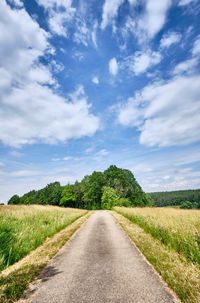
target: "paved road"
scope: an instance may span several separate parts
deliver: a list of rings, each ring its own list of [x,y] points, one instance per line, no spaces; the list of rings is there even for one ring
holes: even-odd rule
[[[50,263],[39,279],[40,281],[35,290],[32,286],[31,297],[22,302],[43,303],[173,303],[177,302],[161,281],[149,264],[144,259],[137,250],[112,216],[107,211],[96,211],[70,241]]]

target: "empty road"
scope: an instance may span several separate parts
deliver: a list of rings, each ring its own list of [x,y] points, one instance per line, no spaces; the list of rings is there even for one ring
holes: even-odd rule
[[[112,216],[106,211],[96,211],[83,226],[51,261],[49,265],[40,276],[37,283],[35,282],[31,287],[27,297],[19,302],[44,303],[173,303],[177,302],[176,300],[164,285],[151,267],[144,259]]]

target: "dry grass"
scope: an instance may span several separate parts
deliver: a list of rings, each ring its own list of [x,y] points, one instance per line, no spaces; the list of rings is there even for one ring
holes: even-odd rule
[[[72,235],[88,218],[92,212],[89,212],[56,234],[51,238],[47,238],[44,243],[21,260],[3,271],[0,276],[0,303],[8,303],[15,302],[23,293],[29,284],[40,272],[47,264],[49,260],[53,257]]]
[[[153,236],[150,232],[146,231],[141,227],[122,216],[118,213],[112,212],[113,216],[114,216],[136,245],[167,283],[184,303],[200,303],[200,269],[199,265],[191,262],[181,253],[179,253],[169,245],[160,240],[161,238]],[[126,209],[116,208],[118,212],[124,213],[127,211],[129,215],[133,213],[137,215],[141,220],[141,216],[145,220],[149,219],[150,222],[154,222],[155,226],[160,226],[171,229],[174,233],[179,232],[179,236],[185,233],[180,229],[190,228],[186,231],[186,235],[192,235],[198,226],[199,222],[197,218],[200,214],[200,212],[186,211],[185,214],[186,218],[184,220],[184,212],[180,209],[181,213],[173,213],[180,210],[171,209],[143,209],[139,208],[135,209]],[[140,220],[138,222],[142,224]],[[193,224],[193,227],[189,226]]]
[[[200,210],[186,210],[170,208],[128,208],[122,207],[120,208],[116,208],[116,211],[123,215],[134,223],[138,225],[147,232],[151,234],[154,238],[159,240],[170,248],[183,255],[190,261],[194,263],[200,264],[200,247],[198,242],[196,239],[196,233],[200,232]]]

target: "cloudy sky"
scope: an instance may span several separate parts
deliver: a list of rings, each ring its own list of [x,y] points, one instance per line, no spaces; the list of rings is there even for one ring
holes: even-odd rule
[[[20,195],[32,189],[37,189],[57,180],[63,184],[72,183],[95,170],[103,170],[112,164],[132,170],[136,178],[146,192],[194,188],[200,188],[200,17],[200,4],[198,0],[90,0],[0,0],[0,202],[5,202],[15,193]]]

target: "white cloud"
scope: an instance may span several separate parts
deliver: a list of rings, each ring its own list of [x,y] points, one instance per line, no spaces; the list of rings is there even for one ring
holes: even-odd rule
[[[72,159],[72,157],[68,156],[67,156],[63,158],[64,161],[68,161]]]
[[[2,162],[0,162],[0,167],[3,167],[4,165],[4,163]]]
[[[92,82],[96,84],[99,84],[99,80],[98,77],[93,77]]]
[[[179,2],[179,6],[184,6],[189,4],[193,2],[196,2],[198,0],[180,0]]]
[[[89,29],[86,24],[85,20],[81,19],[82,18],[77,18],[76,21],[76,32],[74,34],[74,41],[79,44],[83,44],[84,46],[88,46],[88,42],[90,39],[91,33]]]
[[[8,0],[8,2],[12,4],[13,5],[14,5],[19,8],[19,7],[23,7],[23,3],[19,0]]]
[[[122,106],[119,111],[118,118],[119,123],[126,126],[136,127],[141,132],[140,137],[140,143],[152,146],[156,145],[161,146],[184,145],[200,141],[200,134],[199,130],[200,126],[200,76],[186,77],[181,76],[172,79],[165,83],[159,82],[148,86],[136,94],[135,98],[130,98],[126,104]]]
[[[15,157],[21,157],[23,154],[24,153],[14,150],[10,152],[9,153],[9,154]]]
[[[180,74],[189,74],[194,73],[195,70],[198,64],[198,58],[191,58],[176,65],[173,71],[173,74],[177,75]]]
[[[173,71],[173,74],[177,75],[180,74],[194,74],[197,70],[200,58],[200,36],[197,36],[197,38],[194,43],[193,47],[191,50],[191,54],[192,54],[191,58],[181,62],[176,65]]]
[[[85,152],[86,153],[90,153],[94,151],[94,147],[90,147],[86,149]]]
[[[145,72],[147,70],[154,65],[158,64],[161,60],[161,56],[159,52],[153,52],[149,50],[149,51],[144,52],[140,51],[137,52],[132,56],[127,57],[123,63],[121,64],[122,68],[127,68],[129,69],[137,75],[138,75]]]
[[[161,48],[165,48],[165,47],[167,48],[171,46],[171,45],[179,42],[181,38],[181,35],[178,33],[174,32],[170,32],[166,34],[165,34],[162,38],[160,42],[160,44]]]
[[[118,64],[116,58],[112,58],[109,62],[109,72],[114,76],[116,76],[118,72]]]
[[[12,10],[8,4],[4,1],[0,1],[0,25],[1,29],[0,44],[0,62],[1,66],[0,70],[1,88],[0,128],[1,128],[0,140],[5,144],[17,147],[24,144],[30,144],[38,141],[49,143],[64,142],[68,139],[73,138],[77,138],[87,135],[91,135],[99,128],[99,119],[90,113],[90,106],[87,102],[87,98],[82,87],[79,87],[76,92],[66,99],[56,94],[55,89],[57,84],[52,75],[48,67],[39,63],[39,57],[43,56],[52,50],[48,42],[48,35],[28,14],[24,9]],[[54,85],[54,90],[50,87]]]
[[[128,0],[130,5],[135,5],[137,2],[137,0]]]
[[[98,23],[99,22],[95,21],[93,27],[92,34],[91,32],[92,38],[92,40],[95,47],[97,48],[98,44],[97,46],[97,33]]]
[[[124,1],[125,0],[105,0],[105,2],[103,8],[102,21],[101,25],[101,29],[105,29],[109,24],[113,24],[113,21],[114,19],[117,15],[119,7],[121,6]]]
[[[32,170],[16,170],[18,171],[14,171],[10,173],[9,172],[9,176],[14,177],[24,177],[33,176],[40,175],[41,173],[40,171]]]
[[[171,0],[164,0],[160,1],[154,0],[149,0],[147,1],[146,2],[146,7],[144,15],[140,18],[137,25],[139,30],[138,35],[139,35],[143,34],[140,32],[143,32],[147,37],[152,38],[159,32],[165,23],[166,21],[166,15],[168,10],[171,5]]]
[[[72,0],[67,0],[63,1],[59,0],[37,0],[38,4],[44,7],[48,13],[48,21],[50,29],[54,34],[60,35],[66,37],[67,37],[67,25],[71,20],[73,17],[76,10],[76,9],[72,7]]]
[[[194,43],[194,45],[192,51],[192,55],[194,56],[198,56],[199,55],[200,57],[200,35],[199,35]]]

